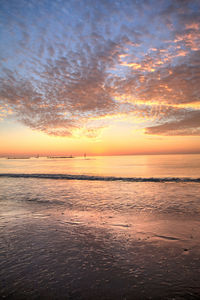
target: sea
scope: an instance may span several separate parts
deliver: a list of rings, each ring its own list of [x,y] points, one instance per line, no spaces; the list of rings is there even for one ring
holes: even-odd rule
[[[0,299],[113,299],[117,300],[140,299],[200,299],[200,154],[182,155],[171,155],[100,156],[92,157],[64,157],[0,158]]]

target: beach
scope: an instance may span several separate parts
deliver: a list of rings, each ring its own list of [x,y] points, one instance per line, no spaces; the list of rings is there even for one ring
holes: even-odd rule
[[[50,0],[0,0],[0,230],[0,300],[189,300],[200,299],[200,85],[200,0]]]
[[[199,181],[193,181],[199,177],[199,155],[192,156],[164,156],[148,158],[138,157],[93,158],[89,161],[82,158],[48,160],[47,158],[32,159],[24,161],[1,159],[1,173],[0,182],[1,186],[0,197],[1,204],[0,225],[0,298],[5,299],[200,299],[200,252],[199,248],[200,238],[200,220]],[[150,180],[138,182],[127,178],[147,178]],[[66,174],[76,176],[75,179],[66,179]],[[177,178],[168,182],[163,178]],[[29,174],[29,177],[20,177],[20,174]],[[93,176],[98,176],[98,180],[90,180]],[[55,174],[63,177],[54,179]],[[122,177],[117,181],[110,178]],[[162,179],[154,182],[152,178]],[[178,166],[182,162],[182,169]],[[48,178],[43,178],[45,173]],[[176,165],[171,163],[176,161]]]

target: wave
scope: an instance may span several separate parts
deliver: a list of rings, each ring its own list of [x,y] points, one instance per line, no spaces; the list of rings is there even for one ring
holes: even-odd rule
[[[154,177],[147,178],[141,177],[120,177],[106,176],[86,175],[80,175],[60,174],[26,174],[20,173],[22,174],[10,173],[0,173],[0,177],[17,178],[29,178],[50,179],[54,179],[73,180],[77,180],[98,181],[114,181],[135,182],[199,182],[200,184],[200,178],[182,177],[160,177],[162,178]]]

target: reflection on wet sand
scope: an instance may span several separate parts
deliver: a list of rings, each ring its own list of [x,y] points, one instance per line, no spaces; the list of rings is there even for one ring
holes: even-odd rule
[[[188,219],[186,224],[184,219],[178,218],[180,219],[170,217],[163,219],[156,215],[140,214],[135,215],[126,213],[125,215],[110,213],[102,213],[94,211],[72,211],[66,210],[60,214],[60,223],[64,225],[66,224],[87,226],[91,228],[102,228],[104,229],[114,236],[120,238],[124,238],[134,240],[148,240],[153,243],[159,242],[176,241],[176,245],[191,247],[195,246],[200,240],[200,234],[199,229],[200,223],[198,220]],[[55,214],[54,217],[59,219],[59,215]]]
[[[1,228],[3,243],[1,243],[1,252],[4,259],[1,262],[1,276],[2,280],[1,296],[10,299],[34,299],[38,297],[53,299],[170,299],[172,295],[178,299],[197,297],[199,293],[199,287],[197,279],[200,274],[199,247],[199,222],[190,220],[186,223],[182,220],[163,220],[149,215],[131,215],[109,214],[92,211],[79,211],[61,210],[56,208],[44,211],[21,215],[18,219],[16,214],[10,217],[6,230]]]
[[[60,181],[54,186],[51,180],[42,180],[26,179],[26,186],[22,180],[1,179],[2,186],[0,226],[0,282],[0,298],[9,299],[114,299],[199,299],[200,295],[199,285],[200,271],[200,231],[198,191],[198,184],[172,184],[118,183],[81,182],[73,181],[68,182]]]

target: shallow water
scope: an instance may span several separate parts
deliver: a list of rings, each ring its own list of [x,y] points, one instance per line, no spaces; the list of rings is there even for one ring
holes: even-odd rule
[[[118,181],[49,179],[39,178],[22,178],[0,177],[0,184],[0,291],[0,297],[7,299],[166,299],[199,299],[200,295],[200,211],[199,182],[140,182]],[[108,158],[99,158],[101,167],[95,169],[87,164],[92,162],[79,158],[82,162],[79,173],[75,167],[78,161],[71,159],[63,162],[44,159],[20,160],[2,160],[1,173],[42,174],[67,174],[105,176],[132,176],[145,178],[154,177],[161,178],[170,176],[181,178],[185,177],[196,178],[200,177],[198,163],[199,156],[185,156],[184,167],[180,174],[181,164],[181,159],[176,155],[179,167],[175,168],[171,162],[176,159],[158,156],[157,164],[164,160],[162,166],[171,165],[165,168],[155,165],[156,157],[151,158],[145,166],[144,157],[138,159],[143,161],[142,170],[136,174],[134,169],[125,172],[128,157],[122,158],[117,162],[117,157],[113,158],[112,167],[105,167]],[[190,168],[189,164],[193,162],[195,157],[196,166]],[[130,165],[137,158],[131,156]],[[158,171],[153,174],[153,169]]]

